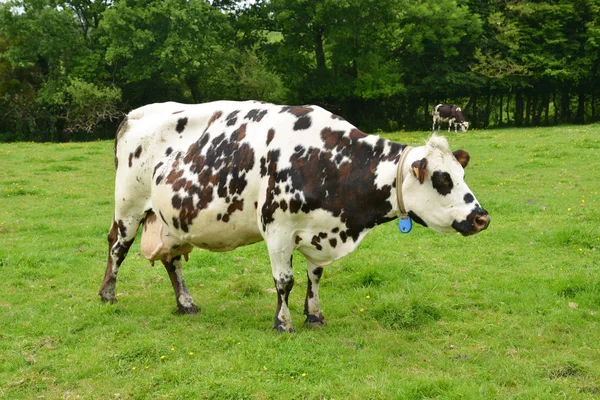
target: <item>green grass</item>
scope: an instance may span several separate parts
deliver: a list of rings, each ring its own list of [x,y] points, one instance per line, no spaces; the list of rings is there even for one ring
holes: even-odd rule
[[[106,238],[112,219],[113,179],[112,141],[60,144],[0,144],[0,398],[15,399],[184,399],[434,399],[590,399],[600,396],[600,203],[600,125],[478,131],[449,135],[452,148],[466,148],[472,156],[466,175],[470,187],[493,218],[489,230],[468,239],[457,234],[441,235],[418,226],[408,235],[401,234],[393,222],[375,229],[354,253],[326,268],[320,293],[328,326],[317,331],[302,327],[306,283],[305,263],[301,255],[295,256],[296,285],[289,300],[297,332],[282,336],[270,330],[276,304],[266,247],[261,243],[226,253],[194,252],[185,267],[187,285],[203,313],[193,317],[175,315],[175,300],[164,268],[150,267],[135,244],[119,274],[117,305],[101,304],[97,294],[106,265]],[[428,135],[427,131],[385,135],[400,142],[420,145]]]

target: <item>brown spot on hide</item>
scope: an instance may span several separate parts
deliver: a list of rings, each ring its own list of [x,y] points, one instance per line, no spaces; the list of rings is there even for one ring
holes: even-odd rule
[[[268,132],[266,144],[267,144],[267,147],[273,139],[275,134],[275,133],[274,129],[270,128]]]
[[[309,128],[312,124],[312,120],[310,116],[303,116],[299,118],[298,119],[294,125],[293,130],[305,130]]]
[[[188,118],[186,117],[184,118],[182,118],[178,119],[176,126],[176,130],[178,133],[182,133],[184,130],[188,122]]]
[[[238,110],[231,112],[226,118],[226,125],[229,126],[234,126],[237,121],[237,115],[239,112],[239,110]]]
[[[342,241],[342,242],[346,243],[347,237],[347,235],[345,231],[341,231],[340,234],[340,238]]]
[[[218,119],[222,116],[222,112],[220,111],[216,111],[211,117],[207,125],[207,129]]]
[[[266,159],[263,157],[261,157],[260,162],[260,173],[261,177],[264,177],[267,173],[266,163]]]
[[[305,106],[285,106],[281,109],[280,113],[288,112],[296,116],[296,117],[300,117],[305,116],[315,110],[311,107]]]
[[[333,238],[329,240],[329,242],[332,248],[335,248],[337,244],[337,240],[334,238]]]
[[[286,211],[288,207],[286,202],[285,200],[281,200],[280,202],[280,206],[281,210],[285,212]]]
[[[182,205],[182,200],[180,196],[176,194],[172,197],[172,207],[178,210],[180,209]]]
[[[176,111],[172,113],[173,115],[178,114],[183,112],[185,110],[179,110],[181,111]]]
[[[233,212],[238,211],[243,211],[244,199],[236,199],[231,202],[227,209],[227,213],[231,215]]]
[[[289,204],[291,213],[297,213],[299,212],[301,207],[302,207],[302,202],[297,194],[295,195],[297,196],[290,200]]]
[[[334,131],[330,128],[324,128],[321,132],[321,137],[323,141],[324,147],[327,149],[333,149],[339,145],[344,147],[350,144],[350,140],[347,138],[343,138],[345,131]],[[345,141],[341,143],[342,139]]]
[[[157,171],[163,164],[163,162],[159,162],[155,167],[153,171],[153,175],[152,176],[154,177]]]
[[[367,137],[367,135],[361,131],[357,129],[352,129],[350,132],[350,138],[353,140],[361,139]]]
[[[248,112],[244,118],[244,119],[248,119],[254,122],[260,122],[267,113],[268,112],[265,108],[265,110],[255,109],[253,109]]]
[[[155,213],[151,211],[149,211],[146,216],[144,220],[144,231],[146,231],[147,225],[147,224],[151,224],[154,223],[157,219],[157,217]]]
[[[311,241],[311,244],[318,250],[322,250],[322,247],[320,243],[320,239],[319,236],[315,235],[315,237],[314,235]]]
[[[130,153],[129,156],[128,162],[128,166],[131,168],[132,167],[133,153]]]
[[[297,235],[295,239],[295,243],[298,244],[301,240],[302,242],[302,238],[301,237]]]
[[[139,158],[142,152],[142,147],[141,145],[137,147],[134,154],[134,156],[137,160]]]
[[[315,276],[319,279],[322,277],[323,271],[324,270],[323,267],[317,267],[312,271]]]
[[[126,237],[127,233],[127,230],[125,225],[123,221],[119,219],[117,222],[118,230],[120,236],[122,237]]]

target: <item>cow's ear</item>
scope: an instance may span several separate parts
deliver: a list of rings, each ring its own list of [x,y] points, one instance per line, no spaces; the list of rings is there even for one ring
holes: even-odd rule
[[[453,153],[456,159],[461,165],[463,169],[467,167],[468,163],[469,163],[470,157],[469,153],[464,150],[460,149],[453,152]]]
[[[411,166],[412,166],[415,176],[419,181],[421,184],[424,182],[426,174],[427,158],[422,158],[424,159],[414,161]]]

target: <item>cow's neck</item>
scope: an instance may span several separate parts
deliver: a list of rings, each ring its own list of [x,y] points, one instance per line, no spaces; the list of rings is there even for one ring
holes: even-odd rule
[[[365,185],[357,183],[354,187],[355,193],[352,200],[348,202],[353,209],[345,209],[346,223],[348,230],[348,235],[356,241],[363,237],[365,233],[380,224],[396,219],[400,214],[396,189],[396,181],[400,160],[404,147],[396,145],[388,146],[389,152],[382,154],[377,163],[374,174],[372,170],[366,174],[374,177],[374,184]],[[410,165],[408,161],[414,158],[413,150],[402,166],[402,173],[405,179],[408,175]],[[363,164],[362,168],[372,168],[374,165]]]
[[[413,147],[405,146],[398,154],[393,167],[386,165],[382,165],[382,168],[378,169],[378,174],[381,174],[381,181],[393,188],[389,195],[388,201],[391,206],[391,210],[377,224],[392,220],[404,215],[409,211],[404,206],[406,198],[410,196],[410,193],[406,191],[406,185],[403,184],[410,178],[413,173],[411,165],[413,162],[423,157],[423,146],[411,148]]]

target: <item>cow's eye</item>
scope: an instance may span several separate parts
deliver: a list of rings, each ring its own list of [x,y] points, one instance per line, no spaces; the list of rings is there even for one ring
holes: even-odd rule
[[[432,175],[432,179],[431,177],[433,187],[442,195],[445,196],[452,192],[451,191],[453,187],[453,182],[448,172],[436,171]]]

